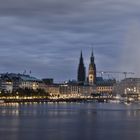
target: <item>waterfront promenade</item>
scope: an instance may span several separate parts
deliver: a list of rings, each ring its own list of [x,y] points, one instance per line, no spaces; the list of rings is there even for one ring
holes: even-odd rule
[[[15,103],[30,102],[110,102],[108,101],[113,100],[117,99],[112,97],[112,98],[101,97],[99,98],[88,97],[72,98],[56,98],[40,97],[17,97],[19,98],[15,97],[4,97],[0,99],[0,103]]]

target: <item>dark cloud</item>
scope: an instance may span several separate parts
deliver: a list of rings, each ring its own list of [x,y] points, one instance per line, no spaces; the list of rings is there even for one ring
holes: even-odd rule
[[[138,59],[139,58],[138,54],[132,56],[128,55],[127,50],[133,50],[131,46],[139,46],[139,38],[132,37],[133,35],[139,35],[139,33],[135,34],[133,30],[138,31],[139,26],[133,27],[140,24],[139,14],[140,12],[139,8],[140,4],[139,0],[119,0],[115,1],[109,0],[71,0],[69,1],[63,0],[5,0],[0,3],[0,46],[0,72],[8,71],[17,72],[21,72],[25,70],[32,70],[33,74],[38,77],[53,77],[58,81],[60,80],[75,79],[76,77],[78,61],[81,49],[83,50],[85,64],[88,69],[89,59],[92,47],[94,46],[96,62],[98,70],[108,70],[137,71],[136,66],[138,63],[134,64],[134,60],[132,64],[126,65],[126,60]],[[136,41],[138,45],[134,45]],[[139,48],[135,47],[135,51]],[[134,50],[133,54],[135,54]]]

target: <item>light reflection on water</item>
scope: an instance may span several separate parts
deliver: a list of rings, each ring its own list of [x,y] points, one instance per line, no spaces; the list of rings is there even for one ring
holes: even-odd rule
[[[120,111],[127,112],[127,115],[130,116],[131,116],[133,113],[135,117],[140,110],[140,105],[136,104],[129,105],[129,106],[122,104],[115,104],[97,103],[98,104],[90,103],[86,103],[88,104],[82,103],[20,103],[22,104],[16,103],[9,103],[5,104],[0,104],[0,116],[3,115],[16,115],[14,116],[23,115],[36,115],[48,113],[51,115],[56,115],[60,114],[60,113],[64,115],[72,113],[76,113],[80,111],[82,111],[88,114],[100,112],[107,112],[105,111],[111,112],[109,111],[114,112],[112,111],[116,112]]]
[[[106,104],[92,103],[41,103],[29,103],[19,104],[13,103],[11,104],[0,104],[0,140],[22,140],[26,139],[35,140],[39,140],[40,138],[43,140],[53,140],[57,139],[61,140],[82,139],[90,140],[94,139],[101,140],[103,139],[108,140],[109,137],[113,137],[113,140],[124,139],[130,140],[135,137],[135,140],[140,139],[140,105],[138,104],[124,105],[126,104],[110,104],[104,103]]]

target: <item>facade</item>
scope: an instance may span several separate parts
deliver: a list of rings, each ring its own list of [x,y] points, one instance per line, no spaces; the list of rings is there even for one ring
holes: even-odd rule
[[[5,74],[1,74],[1,79],[0,86],[1,92],[2,90],[6,92],[11,92],[11,93],[15,91],[19,88],[23,88],[24,89],[26,88],[35,90],[38,89],[41,82],[42,81],[34,77],[32,77],[28,75],[22,74],[6,73]]]
[[[20,84],[19,82],[19,87],[25,89],[26,88],[35,90],[39,88],[39,83],[42,81],[34,77],[32,77],[28,75],[20,75],[19,80]]]
[[[96,83],[96,66],[94,60],[94,59],[93,50],[90,58],[89,70],[88,73],[88,81],[90,85],[92,85]]]
[[[72,97],[76,97],[80,96],[80,94],[79,87],[77,85],[71,84],[61,84],[59,88],[60,90],[60,96],[63,97],[67,97],[65,98]]]
[[[61,84],[60,87],[60,94],[63,95],[69,95],[77,97],[83,96],[87,97],[85,96],[90,96],[94,91],[95,93],[95,88],[96,90],[95,86],[85,85],[80,85],[76,83],[75,84],[71,83],[67,83],[69,84]]]
[[[60,97],[65,98],[74,98],[87,97],[91,95],[92,93],[96,92],[95,89],[96,91],[96,87],[92,85],[93,86],[87,85],[79,85],[79,83],[72,83],[68,82],[70,83],[55,84],[51,85],[46,85],[46,89],[44,90],[48,91],[48,92],[52,97],[56,97],[55,96],[62,98]]]
[[[13,89],[13,82],[11,81],[12,80],[7,77],[4,77],[6,78],[2,80],[2,78],[0,83],[1,87],[1,91],[5,92],[6,93],[12,93]]]
[[[54,83],[53,81],[55,81],[51,78],[46,78],[41,80],[46,84],[50,84],[50,85]]]
[[[81,54],[78,68],[78,72],[77,81],[80,82],[85,82],[86,78],[86,72],[83,60],[82,52],[81,50]]]
[[[60,93],[59,84],[47,84],[49,85],[45,85],[43,89],[51,95],[49,96],[55,97],[59,97]]]
[[[119,82],[115,85],[114,92],[116,94],[118,94],[122,96],[122,97],[126,97],[135,99],[136,100],[140,100],[140,78],[125,78],[125,79],[120,82]]]
[[[0,88],[1,92],[10,93],[12,93],[13,89],[13,82],[10,77],[9,77],[6,75],[1,75],[0,80]]]
[[[102,94],[108,96],[112,96],[113,95],[114,87],[116,83],[116,80],[114,79],[104,79],[101,77],[97,77],[96,86],[96,91],[98,94]]]

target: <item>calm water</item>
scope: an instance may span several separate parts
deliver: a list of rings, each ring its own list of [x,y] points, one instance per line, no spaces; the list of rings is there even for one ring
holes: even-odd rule
[[[136,104],[131,105],[119,104],[111,104],[103,103],[105,104],[93,103],[71,103],[63,104],[65,103],[49,104],[19,104],[0,105],[0,140],[79,140],[122,140],[140,140],[140,105]]]

